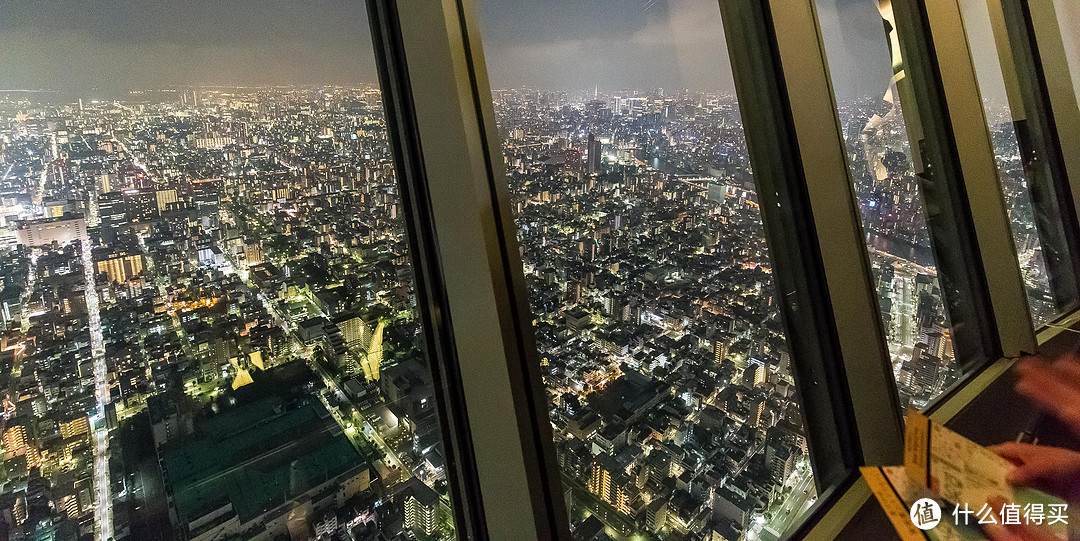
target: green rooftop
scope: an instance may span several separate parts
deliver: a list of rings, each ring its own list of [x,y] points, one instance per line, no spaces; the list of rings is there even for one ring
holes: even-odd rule
[[[316,485],[356,467],[367,467],[368,461],[354,448],[322,406],[317,404],[292,405],[276,396],[236,408],[199,423],[193,439],[163,453],[168,479],[173,489],[176,510],[184,522],[189,522],[231,501],[241,523],[286,502]]]

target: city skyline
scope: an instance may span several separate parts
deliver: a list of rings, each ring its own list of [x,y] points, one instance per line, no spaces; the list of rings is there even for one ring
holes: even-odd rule
[[[445,474],[412,292],[411,272],[378,89],[369,87],[272,91],[247,88],[163,94],[143,103],[111,102],[43,106],[0,100],[6,206],[3,316],[9,338],[27,346],[10,355],[13,396],[4,458],[14,469],[3,486],[16,506],[17,525],[29,532],[72,527],[105,538],[112,532],[171,531],[181,538],[202,540],[223,533],[250,535],[263,520],[275,528],[332,528],[370,518],[381,528],[453,533]],[[642,92],[622,97],[514,90],[494,92],[520,237],[559,463],[572,480],[570,509],[575,527],[588,527],[588,515],[606,512],[605,524],[624,532],[784,532],[815,499],[802,422],[736,101],[728,94]],[[904,402],[924,403],[955,379],[940,295],[931,273],[904,259],[880,253],[882,299],[893,299],[894,363]],[[891,247],[926,243],[909,225],[920,211],[909,193],[899,206],[872,205],[866,224]],[[320,458],[298,462],[308,444],[288,438],[280,452],[246,444],[321,418]],[[878,203],[912,176],[892,157],[888,177],[859,176],[860,194]],[[877,160],[902,143],[903,132],[883,126],[880,141],[859,151]],[[79,373],[72,393],[40,407],[36,388],[56,385]],[[325,475],[345,491],[334,499],[306,478]],[[49,429],[55,418],[80,428],[61,441]],[[841,113],[854,122],[880,107],[871,102]],[[165,509],[142,498],[163,491],[176,495]],[[244,460],[260,464],[258,478],[234,472]],[[277,486],[254,498],[228,487]],[[45,514],[41,497],[65,508],[62,515]],[[40,496],[30,489],[45,479],[53,489]],[[158,473],[147,463],[156,456],[166,466]],[[221,449],[220,458],[206,451],[211,439]],[[67,338],[89,332],[89,345]],[[233,519],[208,524],[217,512]]]
[[[0,535],[59,541],[261,541],[449,541],[479,525],[455,523],[474,516],[454,498],[473,474],[453,437],[493,445],[446,411],[432,369],[478,368],[476,354],[426,355],[432,346],[431,304],[418,305],[417,291],[442,291],[438,271],[414,283],[409,225],[428,209],[404,204],[397,151],[424,144],[418,183],[447,179],[427,145],[455,131],[422,131],[421,141],[403,140],[376,77],[364,3],[305,2],[106,0],[90,5],[14,0],[0,9],[0,333]],[[803,318],[840,321],[790,303],[789,259],[772,256],[792,248],[777,230],[790,198],[765,194],[759,125],[744,125],[717,5],[706,0],[609,0],[604,2],[477,0],[492,89],[479,115],[496,146],[485,158],[501,185],[497,214],[512,219],[518,247],[501,265],[527,293],[523,333],[539,415],[547,416],[558,485],[575,539],[777,540],[798,525],[827,483],[829,462],[798,386],[821,382],[802,370],[816,352],[799,340]],[[865,273],[879,317],[898,409],[922,410],[961,380],[974,352],[953,334],[971,322],[949,316],[964,299],[936,269],[949,253],[927,211],[924,140],[906,128],[915,111],[893,69],[877,0],[816,0],[835,93],[835,116],[851,198],[865,242]],[[975,59],[996,166],[1033,322],[1039,325],[1057,314],[1029,184],[1031,176],[1006,99],[996,56]],[[436,254],[454,253],[459,236],[437,236]],[[969,33],[974,49],[992,40],[985,24]],[[513,432],[496,443],[516,447]]]

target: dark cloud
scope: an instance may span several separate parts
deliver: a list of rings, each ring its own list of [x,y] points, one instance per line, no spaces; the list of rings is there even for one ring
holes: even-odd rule
[[[483,2],[483,28],[490,75],[494,85],[505,87],[528,85],[573,90],[593,88],[594,84],[609,90],[624,88],[691,88],[702,90],[733,91],[731,71],[719,8],[714,0],[609,0],[601,2],[581,2],[565,0],[496,0]],[[891,75],[888,51],[876,0],[819,0],[820,16],[838,96],[842,99],[863,95],[883,95]]]
[[[374,82],[376,78],[370,35],[363,2],[255,0],[184,1],[104,0],[77,2],[7,0],[0,4],[0,88],[48,88],[67,90],[145,88],[183,84],[273,84]]]
[[[689,87],[701,90],[731,90],[730,68],[718,6],[713,2],[698,0],[615,0],[604,2],[533,2],[525,0],[499,0],[484,3],[483,24],[489,74],[496,87],[508,87],[525,85],[568,90],[592,89],[595,85],[605,90],[666,88],[671,89]]]
[[[374,82],[376,77],[363,1],[295,0],[96,0],[91,2],[6,0],[0,3],[0,88],[48,88],[67,90],[148,88],[189,84],[348,84]],[[684,88],[731,91],[732,83],[722,24],[716,0],[479,0],[490,77],[496,87],[533,86],[564,90]],[[818,0],[819,15],[838,96],[842,100],[857,96],[882,94],[891,74],[885,38],[875,0]],[[1080,32],[1080,14],[1061,7],[1075,66],[1080,70],[1080,49],[1075,38]],[[981,71],[993,71],[996,57],[976,54]],[[990,35],[971,29],[972,38],[987,43]],[[985,84],[987,94],[995,93],[993,82]],[[1054,0],[1064,5],[1075,0]]]

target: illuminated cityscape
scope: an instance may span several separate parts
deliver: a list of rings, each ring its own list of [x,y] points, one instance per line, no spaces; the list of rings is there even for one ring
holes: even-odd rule
[[[666,538],[697,537],[713,531],[726,538],[778,538],[814,499],[790,359],[771,284],[770,269],[735,96],[687,92],[564,93],[523,89],[495,92],[495,103],[521,240],[558,449],[573,520],[586,528],[591,515],[624,536],[636,529]],[[959,378],[904,130],[897,109],[879,98],[845,105],[839,113],[848,130],[855,179],[902,403],[921,408]],[[1020,201],[1022,174],[1015,171],[1004,181]],[[1039,257],[1031,221],[1026,228],[1028,257]]]
[[[0,540],[81,541],[295,541],[440,540],[464,537],[451,496],[455,457],[447,457],[413,278],[406,223],[381,91],[365,52],[363,4],[227,8],[222,4],[176,13],[157,5],[138,10],[112,0],[110,9],[79,11],[46,0],[39,8],[12,7],[0,64],[2,87],[0,98]],[[773,279],[773,270],[718,10],[707,2],[576,3],[556,10],[525,0],[485,3],[495,118],[517,231],[562,492],[575,540],[779,540],[818,499],[797,383]],[[963,353],[954,351],[912,145],[897,96],[903,70],[895,35],[881,35],[885,1],[818,3],[844,140],[901,408],[922,409],[960,380]],[[1010,110],[995,95],[985,108],[1032,318],[1038,326],[1056,315]]]
[[[572,521],[584,530],[601,522],[623,536],[639,531],[663,538],[707,538],[711,532],[732,540],[745,533],[776,539],[815,499],[784,331],[775,303],[767,255],[735,97],[691,93],[635,92],[607,95],[515,90],[494,93],[530,289],[542,364]]]
[[[3,275],[4,473],[0,515],[10,539],[375,539],[389,532],[435,540],[454,536],[440,436],[415,310],[410,268],[379,94],[374,88],[203,89],[131,94],[129,101],[52,103],[13,93],[0,102],[0,159],[3,165]]]
[[[403,222],[379,93],[374,87],[191,88],[138,92],[116,101],[49,100],[51,96],[10,92],[0,100],[2,369],[4,375],[3,476],[0,517],[11,539],[433,539],[454,537],[442,446],[415,304]],[[563,481],[576,535],[604,531],[613,538],[778,538],[816,500],[806,443],[735,97],[686,91],[562,92],[521,89],[495,92],[495,100]],[[884,104],[869,99],[841,107],[901,396],[906,403],[921,406],[956,380],[957,372],[902,130]]]

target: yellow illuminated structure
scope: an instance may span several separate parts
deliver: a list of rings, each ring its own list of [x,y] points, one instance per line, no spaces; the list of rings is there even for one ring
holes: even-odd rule
[[[192,311],[201,308],[211,307],[217,304],[222,298],[200,298],[192,300],[176,300],[165,304],[165,309],[168,314],[173,315],[177,313]]]
[[[253,379],[247,367],[251,367],[246,362],[242,368],[239,358],[235,357],[230,360],[230,362],[237,372],[231,384],[231,388],[235,390],[243,386],[253,383]]]
[[[26,427],[25,425],[20,423],[8,427],[4,434],[4,447],[6,458],[17,456],[25,455],[30,448]]]
[[[630,514],[630,496],[625,489],[626,481],[617,472],[617,468],[609,456],[604,455],[594,459],[587,483],[588,490],[597,496],[603,501],[611,505],[618,511],[626,514]]]
[[[251,364],[255,366],[261,370],[265,370],[265,364],[262,355],[262,351],[254,351],[249,354],[249,359]]]
[[[60,427],[61,437],[65,439],[89,433],[90,429],[89,421],[87,416],[82,415],[60,422]]]
[[[9,459],[15,456],[25,456],[28,468],[38,467],[42,465],[41,453],[33,444],[30,438],[31,437],[24,423],[18,423],[7,427],[4,433],[3,441],[4,445],[4,455],[5,459]]]
[[[254,382],[248,370],[244,369],[240,369],[238,372],[231,385],[233,390],[237,389],[243,386]]]
[[[383,333],[386,323],[384,320],[380,320],[372,337],[368,348],[361,356],[361,366],[368,381],[378,381],[380,377],[380,367],[383,356]]]
[[[143,256],[140,254],[114,254],[105,259],[98,261],[96,265],[98,272],[106,274],[111,282],[118,283],[123,283],[143,272],[144,268]]]

